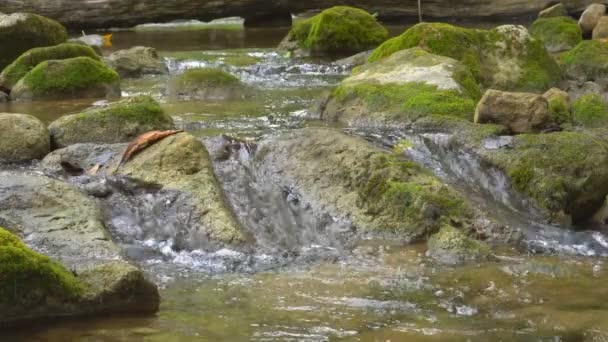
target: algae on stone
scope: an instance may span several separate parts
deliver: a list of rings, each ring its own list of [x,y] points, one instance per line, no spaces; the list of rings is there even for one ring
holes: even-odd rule
[[[307,50],[314,54],[328,54],[355,53],[365,51],[375,47],[382,43],[388,36],[388,31],[378,23],[375,17],[363,10],[356,8],[344,6],[337,6],[325,10],[318,15],[295,24],[288,37],[294,40],[300,48]]]
[[[97,97],[120,96],[120,79],[117,73],[101,62],[89,57],[77,57],[61,60],[55,60],[45,61],[39,64],[26,74],[12,89],[11,96],[12,100],[24,100],[57,99],[79,97]]]
[[[155,130],[165,130],[173,128],[173,119],[163,111],[159,103],[149,96],[139,96],[119,101],[100,108],[93,108],[80,114],[66,115],[50,124],[49,129],[53,143],[59,147],[77,143],[109,143],[128,142],[144,132]]]
[[[0,88],[11,89],[24,76],[33,68],[42,62],[49,60],[56,60],[80,57],[88,57],[97,60],[101,59],[94,50],[88,46],[80,44],[65,43],[54,46],[34,48],[25,52],[12,63],[5,68],[0,75]]]

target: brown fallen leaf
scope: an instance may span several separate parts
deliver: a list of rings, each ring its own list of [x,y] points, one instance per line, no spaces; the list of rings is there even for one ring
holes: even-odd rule
[[[119,165],[121,165],[128,161],[134,156],[138,153],[157,142],[163,139],[168,136],[183,132],[183,130],[167,130],[165,131],[153,131],[147,132],[139,136],[132,142],[128,146],[123,155]]]

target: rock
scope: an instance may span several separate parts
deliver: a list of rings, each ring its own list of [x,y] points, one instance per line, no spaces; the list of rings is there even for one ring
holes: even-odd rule
[[[183,233],[185,241],[189,244],[188,248],[199,248],[201,244],[224,245],[228,244],[237,245],[246,243],[249,239],[235,219],[224,198],[222,190],[215,177],[208,151],[203,144],[187,132],[169,136],[140,152],[127,162],[119,166],[120,154],[115,161],[116,173],[151,183],[159,184],[166,190],[176,190],[191,196],[190,203],[193,209],[189,231]]]
[[[567,16],[568,12],[565,6],[561,3],[558,3],[554,5],[540,11],[538,17],[541,18],[550,18],[554,17]]]
[[[42,62],[50,60],[56,60],[67,59],[77,57],[88,57],[99,61],[100,57],[90,47],[78,44],[66,43],[54,46],[35,48],[27,51],[16,59],[16,60],[4,69],[0,75],[0,88],[8,89],[12,89],[15,84],[32,69]]]
[[[424,116],[433,114],[454,116],[472,120],[476,100],[480,95],[478,86],[468,69],[456,60],[446,57],[434,55],[418,47],[398,52],[376,63],[367,64],[358,68],[354,74],[343,81],[333,92],[322,114],[322,118],[329,121],[339,121],[351,124],[368,121],[407,123]]]
[[[467,236],[462,232],[452,226],[446,225],[439,232],[435,234],[429,239],[428,244],[427,256],[433,259],[440,264],[453,266],[460,265],[467,263],[487,261],[493,259],[489,246],[482,242],[473,239]]]
[[[113,165],[118,156],[122,153],[128,144],[101,144],[83,143],[81,144],[73,144],[66,147],[58,149],[48,154],[42,161],[40,165],[45,174],[49,174],[61,176],[85,174],[94,169],[103,170]]]
[[[604,39],[608,38],[608,16],[602,16],[593,30],[592,37],[594,39]]]
[[[557,88],[552,88],[542,95],[547,100],[548,104],[549,112],[552,121],[559,124],[572,121],[570,110],[571,106],[570,101],[570,95],[566,92]]]
[[[54,45],[62,43],[67,40],[67,31],[62,25],[55,21],[38,15],[27,13],[15,13],[8,15],[0,14],[0,46],[3,47],[0,53],[0,71],[20,55],[31,48]]]
[[[110,6],[108,1],[58,0],[51,2],[41,2],[37,0],[21,0],[17,1],[1,1],[0,12],[10,13],[20,11],[42,14],[53,18],[72,28],[132,27],[138,24],[154,22],[166,22],[181,18],[189,18],[207,21],[214,19],[236,16],[245,17],[245,26],[275,25],[279,23],[288,23],[290,13],[299,14],[338,5],[358,6],[371,13],[377,13],[380,20],[401,20],[417,16],[417,0],[354,1],[332,0],[289,1],[241,0],[232,2],[222,1],[206,1],[176,0],[169,2],[162,0],[148,0],[144,5],[138,0],[123,0]],[[440,0],[426,0],[423,4],[423,13],[425,18],[475,21],[495,17],[515,17],[528,18],[535,15],[551,1],[503,0],[473,0],[456,4]],[[596,0],[563,0],[562,2],[571,13],[579,13]]]
[[[168,69],[164,62],[157,54],[156,49],[148,47],[137,46],[126,50],[122,50],[112,53],[108,58],[109,65],[117,71],[121,77],[138,77],[149,74],[158,75],[168,74]]]
[[[53,122],[49,126],[52,141],[55,146],[62,147],[78,143],[111,143],[128,142],[144,132],[155,130],[164,130],[173,128],[173,121],[171,117],[164,113],[159,104],[149,96],[139,96],[115,102],[101,108],[93,108],[80,114],[66,115]]]
[[[573,120],[576,124],[592,128],[605,125],[608,123],[608,106],[599,94],[591,93],[582,96],[575,101],[572,105],[572,114]]]
[[[567,89],[571,99],[571,101],[576,101],[581,97],[588,94],[596,94],[601,96],[604,100],[604,101],[608,103],[608,93],[604,90],[606,86],[602,86],[595,82],[586,82],[581,85],[577,82],[571,81],[568,85]]]
[[[376,49],[369,58],[368,62],[375,62],[387,57],[398,51],[418,46],[432,53],[456,59],[468,66],[475,77],[484,87],[495,89],[513,91],[545,91],[561,79],[561,71],[556,63],[546,50],[542,42],[530,36],[525,27],[510,25],[501,26],[489,31],[468,29],[440,23],[422,23],[412,27],[399,36],[389,40]]]
[[[504,92],[490,89],[485,94],[478,104],[475,114],[475,123],[489,123],[500,124],[506,126],[515,134],[537,132],[544,127],[549,118],[549,109],[547,100],[543,97],[537,94]]]
[[[308,51],[313,55],[356,53],[369,50],[377,46],[387,39],[388,31],[378,23],[375,17],[361,9],[344,6],[338,6],[327,9],[313,17],[296,23],[289,34],[290,40],[296,41],[298,47]]]
[[[248,93],[248,89],[238,78],[223,70],[211,68],[196,68],[187,70],[170,81],[169,90],[169,96],[182,97],[204,100],[216,100],[237,99],[246,97]]]
[[[99,98],[120,96],[120,79],[117,73],[99,61],[88,57],[77,57],[61,60],[55,60],[45,61],[39,64],[26,74],[13,88],[11,92],[11,99],[19,101],[30,100],[75,98]]]
[[[258,146],[254,161],[257,174],[265,184],[272,184],[278,188],[288,189],[297,194],[300,205],[316,212],[326,212],[336,221],[350,221],[356,231],[363,234],[394,234],[403,241],[413,241],[423,239],[445,222],[459,222],[466,226],[473,214],[468,202],[452,189],[426,170],[397,153],[389,153],[370,144],[363,139],[346,135],[337,130],[318,128],[307,128],[290,131],[262,142]]]
[[[582,32],[576,21],[569,17],[554,17],[550,18],[540,18],[533,23],[531,30],[531,34],[537,39],[543,41],[545,48],[550,52],[557,52],[569,50],[578,45],[582,40]]]
[[[352,56],[338,60],[333,62],[333,64],[342,66],[353,67],[359,66],[364,64],[368,61],[367,60],[373,51],[374,50],[367,50],[369,51],[364,51],[356,54]]]
[[[583,41],[574,48],[561,56],[561,63],[566,76],[581,83],[588,81],[604,81],[608,76],[608,44],[597,40],[591,41]]]
[[[598,23],[601,17],[605,15],[606,11],[606,6],[602,4],[595,3],[588,6],[582,14],[579,20],[579,25],[581,28],[584,35],[590,35]]]
[[[39,120],[33,116],[22,114],[16,114],[0,113],[0,140],[3,142],[0,145],[0,160],[11,161],[22,161],[43,158],[50,150],[50,142],[49,133],[45,125]]]
[[[159,306],[159,293],[155,285],[145,279],[141,271],[125,262],[115,261],[86,269],[80,274],[74,274],[61,265],[29,249],[14,235],[0,227],[0,302],[0,328],[7,328],[25,325],[35,321],[78,316],[88,316],[92,314],[133,313],[155,313]]]

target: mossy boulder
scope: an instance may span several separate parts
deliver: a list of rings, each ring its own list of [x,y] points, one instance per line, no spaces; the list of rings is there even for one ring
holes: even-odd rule
[[[158,102],[148,96],[139,96],[112,103],[104,107],[91,109],[82,113],[63,116],[49,125],[49,129],[53,144],[58,147],[62,147],[77,143],[109,143],[128,142],[144,132],[155,130],[165,130],[173,128],[173,119],[163,111]]]
[[[129,49],[117,51],[111,54],[107,59],[110,66],[118,72],[120,76],[124,78],[129,77],[139,77],[150,74],[153,75],[163,75],[168,73],[168,69],[163,60],[158,55],[156,49],[149,47],[137,46]]]
[[[572,104],[572,118],[575,124],[591,128],[601,126],[608,124],[608,106],[600,95],[591,93],[591,94],[583,95]]]
[[[370,121],[381,122],[407,123],[424,116],[436,114],[460,117],[472,121],[476,103],[480,95],[480,90],[473,76],[467,67],[455,60],[447,57],[434,55],[420,48],[413,48],[398,52],[376,63],[370,63],[360,67],[334,90],[322,114],[322,119],[349,123]]]
[[[571,112],[571,106],[570,95],[566,92],[557,88],[552,88],[542,95],[547,100],[549,107],[549,113],[552,122],[559,124],[567,123],[572,121]]]
[[[258,173],[280,188],[289,188],[300,196],[302,204],[320,213],[322,209],[337,220],[349,220],[359,233],[383,234],[394,235],[405,241],[413,241],[423,239],[436,230],[446,221],[465,226],[473,216],[473,212],[467,201],[451,188],[426,170],[409,160],[403,158],[397,153],[387,152],[377,148],[360,138],[348,136],[334,129],[308,128],[289,132],[262,142],[258,147],[255,157],[255,163]]]
[[[76,98],[99,98],[120,96],[120,79],[117,73],[98,60],[88,57],[77,57],[61,60],[51,60],[40,63],[26,74],[12,89],[11,96],[12,100],[34,100]]]
[[[558,52],[572,49],[582,41],[582,32],[577,22],[570,17],[562,16],[563,17],[541,18],[532,23],[531,32],[532,36],[539,40],[543,41],[545,48],[550,52]]]
[[[378,23],[375,17],[363,10],[356,8],[344,6],[338,6],[327,9],[314,17],[295,23],[286,40],[294,42],[297,47],[315,55],[322,54],[340,54],[357,53],[371,49],[381,44],[388,36],[388,31]]]
[[[12,63],[5,68],[0,75],[0,88],[8,89],[12,89],[22,77],[26,75],[29,71],[42,62],[50,60],[57,60],[73,58],[82,56],[91,58],[97,60],[101,59],[92,48],[84,45],[68,43],[64,43],[55,46],[34,48],[25,52]]]
[[[474,262],[481,262],[491,260],[492,256],[489,246],[484,243],[471,238],[459,230],[449,225],[444,225],[439,232],[435,234],[429,239],[428,244],[427,256],[441,264],[454,266]]]
[[[8,15],[0,14],[0,45],[2,48],[0,52],[0,70],[1,70],[15,60],[20,55],[31,48],[56,45],[65,42],[68,37],[66,29],[56,21],[38,15],[27,13],[15,13]]]
[[[608,43],[597,40],[583,41],[574,48],[561,56],[561,63],[566,76],[581,83],[587,81],[600,81],[605,80],[608,76]]]
[[[203,100],[215,100],[238,99],[246,96],[249,90],[237,77],[221,69],[209,68],[196,68],[192,69],[188,69],[170,81],[169,88],[169,96],[180,97]]]
[[[50,138],[49,133],[45,125],[38,119],[30,115],[20,114],[16,114],[0,113],[0,141],[3,141],[0,145],[0,160],[11,161],[22,161],[43,158],[50,150]]]
[[[229,244],[234,245],[244,244],[248,241],[248,237],[234,217],[224,197],[222,190],[215,177],[210,156],[206,148],[199,140],[187,133],[180,133],[165,138],[137,154],[134,158],[119,166],[117,160],[115,165],[116,173],[129,176],[147,182],[159,184],[165,189],[178,191],[187,194],[191,197],[190,202],[192,209],[190,230],[182,234],[189,236],[186,240],[196,248],[202,244],[207,243],[218,246]]]
[[[375,62],[387,57],[398,51],[418,46],[434,54],[453,58],[460,61],[469,68],[477,80],[485,87],[501,90],[516,91],[544,91],[561,79],[559,67],[545,49],[542,42],[531,37],[523,26],[504,25],[491,30],[479,30],[462,28],[442,23],[420,23],[407,30],[401,35],[385,42],[372,53],[368,61]]]

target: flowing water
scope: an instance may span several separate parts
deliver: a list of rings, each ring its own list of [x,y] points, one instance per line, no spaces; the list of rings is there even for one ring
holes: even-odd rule
[[[321,96],[350,72],[347,68],[321,60],[287,60],[274,49],[288,29],[243,30],[237,22],[228,21],[219,26],[190,23],[187,31],[183,26],[143,26],[134,31],[114,31],[112,51],[140,44],[157,48],[174,75],[191,67],[216,66],[226,69],[260,92],[246,100],[218,101],[179,101],[166,96],[167,77],[156,76],[123,81],[123,95],[152,94],[175,119],[179,127],[200,137],[213,156],[220,154],[228,139],[231,150],[228,158],[215,158],[214,170],[238,219],[256,239],[255,249],[230,250],[191,237],[196,228],[185,194],[160,189],[128,179],[74,174],[61,176],[98,200],[113,238],[161,287],[162,302],[160,312],[152,317],[116,316],[65,322],[0,335],[2,341],[432,341],[608,341],[608,268],[604,258],[608,253],[608,238],[599,232],[573,232],[536,223],[534,211],[526,201],[511,190],[507,179],[496,170],[484,169],[473,156],[446,143],[445,135],[412,136],[406,132],[346,132],[363,136],[379,146],[389,147],[405,136],[414,144],[406,153],[471,198],[474,203],[524,235],[527,254],[506,249],[494,251],[499,261],[455,268],[434,265],[425,257],[425,244],[407,246],[393,240],[356,239],[349,223],[310,205],[293,189],[278,185],[251,162],[257,148],[252,140],[287,129],[324,124],[311,119],[310,110]],[[90,100],[0,104],[0,111],[32,113],[46,122],[91,106]],[[18,167],[36,170],[36,164]]]

